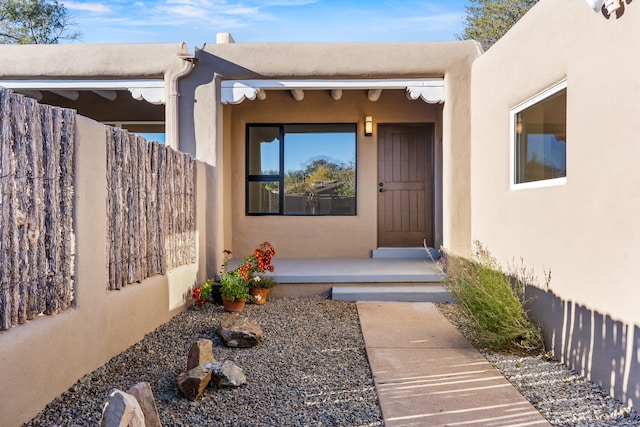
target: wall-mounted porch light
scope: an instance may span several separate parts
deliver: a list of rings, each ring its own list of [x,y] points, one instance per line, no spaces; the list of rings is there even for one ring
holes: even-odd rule
[[[604,5],[606,9],[608,14],[610,15],[617,11],[618,9],[622,7],[620,0],[604,0]]]
[[[606,10],[609,16],[615,12],[623,6],[620,0],[586,0],[588,4],[592,7],[595,12],[600,12],[602,9],[603,4]]]
[[[372,136],[373,134],[373,125],[372,116],[365,116],[365,120],[364,135],[367,136]]]

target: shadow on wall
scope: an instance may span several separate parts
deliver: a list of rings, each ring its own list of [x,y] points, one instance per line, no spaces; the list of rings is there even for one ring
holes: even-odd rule
[[[526,297],[532,299],[527,308],[532,319],[540,325],[543,331],[545,346],[548,351],[552,350],[555,357],[571,368],[579,372],[603,388],[620,401],[635,408],[640,408],[640,327],[623,323],[612,318],[569,301],[564,301],[551,292],[527,285]]]

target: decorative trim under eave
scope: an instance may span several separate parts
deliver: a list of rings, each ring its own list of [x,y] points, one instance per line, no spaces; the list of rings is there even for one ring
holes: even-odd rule
[[[144,100],[153,104],[166,104],[165,87],[164,80],[159,79],[122,80],[24,80],[0,80],[0,86],[19,91],[46,91],[59,92],[84,91],[104,92],[99,95],[104,97],[106,92],[118,90],[128,90],[136,100]]]
[[[444,103],[444,78],[425,78],[408,80],[402,79],[343,80],[226,80],[221,82],[221,103],[226,104],[239,104],[246,99],[253,100],[257,97],[263,100],[266,96],[265,90],[286,90],[293,91],[316,90],[326,90],[331,91],[333,99],[339,99],[342,90],[368,90],[378,94],[385,89],[405,89],[409,98],[415,100],[419,98],[428,103]]]

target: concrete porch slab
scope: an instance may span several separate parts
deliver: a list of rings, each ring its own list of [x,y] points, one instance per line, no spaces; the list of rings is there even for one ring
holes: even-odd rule
[[[418,283],[436,283],[441,281],[441,274],[433,262],[422,259],[354,258],[329,258],[281,259],[275,258],[271,261],[275,269],[274,274],[280,283]],[[233,259],[229,261],[229,268],[235,268],[242,260]]]

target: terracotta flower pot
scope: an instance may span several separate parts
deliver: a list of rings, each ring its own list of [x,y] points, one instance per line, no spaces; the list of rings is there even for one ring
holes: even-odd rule
[[[245,300],[231,301],[228,300],[224,297],[222,297],[223,307],[224,310],[230,312],[239,312],[243,311],[246,302]]]
[[[261,305],[265,303],[270,289],[268,288],[250,288],[249,292],[254,298],[252,302],[254,304],[256,304]]]

